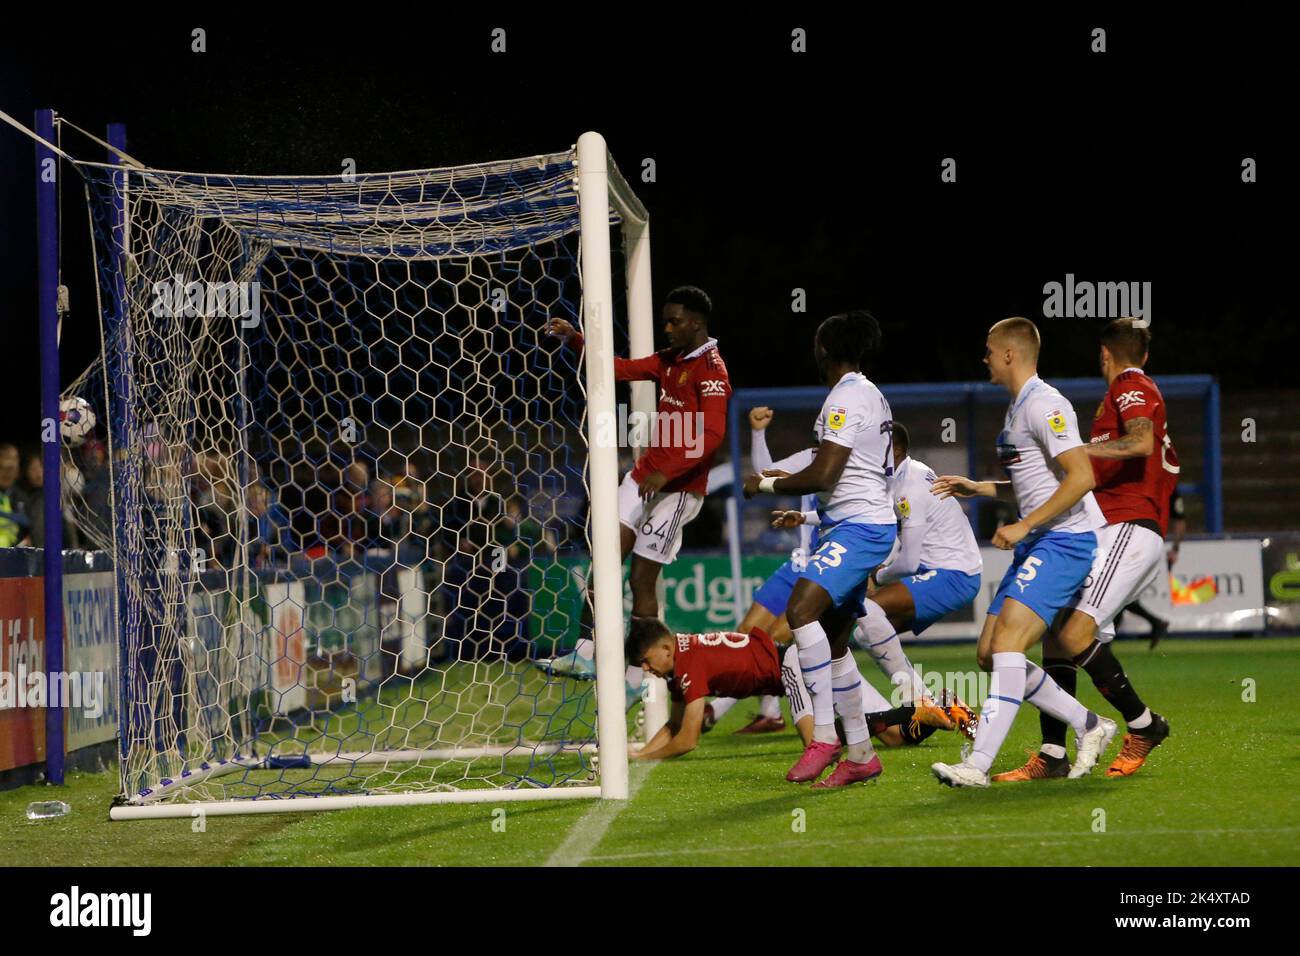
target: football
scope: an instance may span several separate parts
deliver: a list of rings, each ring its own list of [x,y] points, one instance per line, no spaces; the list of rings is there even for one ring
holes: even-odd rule
[[[70,397],[60,400],[60,430],[63,441],[73,447],[80,445],[92,434],[96,423],[96,416],[93,409],[85,399],[78,397]]]

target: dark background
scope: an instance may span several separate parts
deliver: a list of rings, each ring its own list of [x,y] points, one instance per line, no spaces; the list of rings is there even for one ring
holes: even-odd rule
[[[91,24],[70,14],[48,35],[14,30],[1,42],[0,107],[30,125],[34,108],[47,105],[101,137],[109,120],[127,123],[132,155],[155,167],[258,174],[339,172],[342,157],[355,157],[360,171],[429,167],[564,149],[586,128],[601,131],[652,215],[655,298],[681,282],[702,284],[716,299],[714,329],[737,386],[813,384],[810,331],[833,311],[868,305],[882,321],[887,349],[872,373],[881,382],[978,379],[987,325],[1012,313],[1039,319],[1045,335],[1044,376],[1095,374],[1097,320],[1042,318],[1043,284],[1064,279],[1153,282],[1153,374],[1210,372],[1231,388],[1273,388],[1294,382],[1294,153],[1285,130],[1294,120],[1282,77],[1288,35],[1280,21],[1141,23],[1111,13],[1056,19],[1040,14],[955,15],[927,9],[910,19],[740,14],[715,22],[660,6],[602,7],[600,26],[579,29],[580,10],[555,7],[546,15],[493,14],[453,21],[438,6],[399,12],[346,8],[291,18],[143,15]],[[0,316],[6,349],[0,439],[34,442],[39,418],[32,141],[0,126]],[[80,186],[64,175],[64,277],[73,299],[62,342],[65,383],[87,364],[99,348]],[[790,29],[807,28],[809,53],[790,53]],[[64,140],[75,154],[100,160],[103,150],[89,142]],[[1094,25],[1108,30],[1108,53],[1088,52]],[[1257,159],[1260,183],[1240,182],[1244,156]],[[190,30],[207,29],[207,53],[190,52]],[[507,29],[507,53],[490,53],[490,31]],[[956,158],[958,182],[940,183],[939,163]],[[808,313],[791,314],[791,289],[807,291]],[[656,160],[657,182],[639,181],[644,157]]]

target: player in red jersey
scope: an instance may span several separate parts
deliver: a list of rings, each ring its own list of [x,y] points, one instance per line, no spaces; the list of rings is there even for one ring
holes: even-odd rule
[[[668,680],[672,706],[669,722],[641,749],[630,754],[631,759],[661,759],[684,755],[697,747],[711,696],[742,698],[759,695],[787,696],[796,728],[806,744],[813,738],[812,702],[803,681],[795,645],[777,646],[763,629],[755,627],[747,632],[719,632],[700,634],[675,634],[656,617],[636,622],[628,636],[627,659],[643,665],[648,672]],[[932,707],[923,711],[911,706],[891,708],[889,702],[857,674],[862,684],[864,716],[871,733],[885,746],[917,745],[940,727],[953,728],[952,712]],[[867,776],[842,771],[830,774],[815,787],[833,788],[876,777],[882,770],[877,756]],[[846,630],[855,623],[849,617]]]
[[[1148,754],[1169,736],[1169,721],[1143,704],[1111,649],[1116,617],[1157,577],[1164,565],[1164,535],[1168,524],[1170,499],[1179,475],[1178,459],[1167,429],[1167,406],[1156,384],[1141,370],[1148,357],[1150,332],[1127,318],[1110,321],[1101,334],[1100,364],[1109,388],[1096,413],[1089,447],[1096,481],[1093,493],[1107,523],[1098,533],[1098,546],[1092,569],[1072,610],[1062,611],[1044,642],[1043,669],[1071,694],[1075,693],[1078,666],[1085,669],[1102,695],[1120,712],[1129,726],[1120,753],[1107,771],[1107,777],[1129,776],[1142,766]],[[1071,775],[1065,753],[1066,725],[1044,714],[1040,714],[1044,745],[1023,767],[994,777],[993,781],[1012,782]]]
[[[622,480],[618,492],[622,558],[632,555],[629,578],[633,597],[632,619],[658,617],[656,586],[662,567],[674,561],[680,548],[683,528],[701,509],[715,452],[724,439],[731,386],[726,366],[707,328],[713,305],[706,293],[696,287],[681,287],[669,293],[662,314],[664,335],[669,347],[644,358],[614,360],[616,381],[655,381],[659,387],[658,408],[649,446]],[[590,639],[591,613],[589,601],[583,612],[582,635],[573,653],[536,663],[544,670],[581,679],[594,679],[594,642]],[[580,349],[584,339],[567,320],[551,318],[545,331],[566,341],[571,348]],[[639,668],[634,661],[628,672],[629,702],[642,685]]]

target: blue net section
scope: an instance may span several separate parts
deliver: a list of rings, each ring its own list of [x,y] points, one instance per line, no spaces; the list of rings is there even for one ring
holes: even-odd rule
[[[268,798],[587,783],[593,778],[594,685],[547,677],[529,662],[556,652],[582,610],[586,522],[584,395],[580,355],[542,332],[548,317],[579,323],[582,296],[573,156],[567,153],[479,166],[344,178],[254,178],[84,165],[95,243],[105,353],[64,395],[83,427],[64,431],[69,501],[84,534],[116,560],[122,659],[122,798],[131,801]]]

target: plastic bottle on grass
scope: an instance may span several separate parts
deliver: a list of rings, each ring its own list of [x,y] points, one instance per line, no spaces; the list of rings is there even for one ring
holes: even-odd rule
[[[62,801],[39,801],[31,803],[27,806],[25,814],[27,819],[31,821],[61,817],[71,813],[70,805]]]

